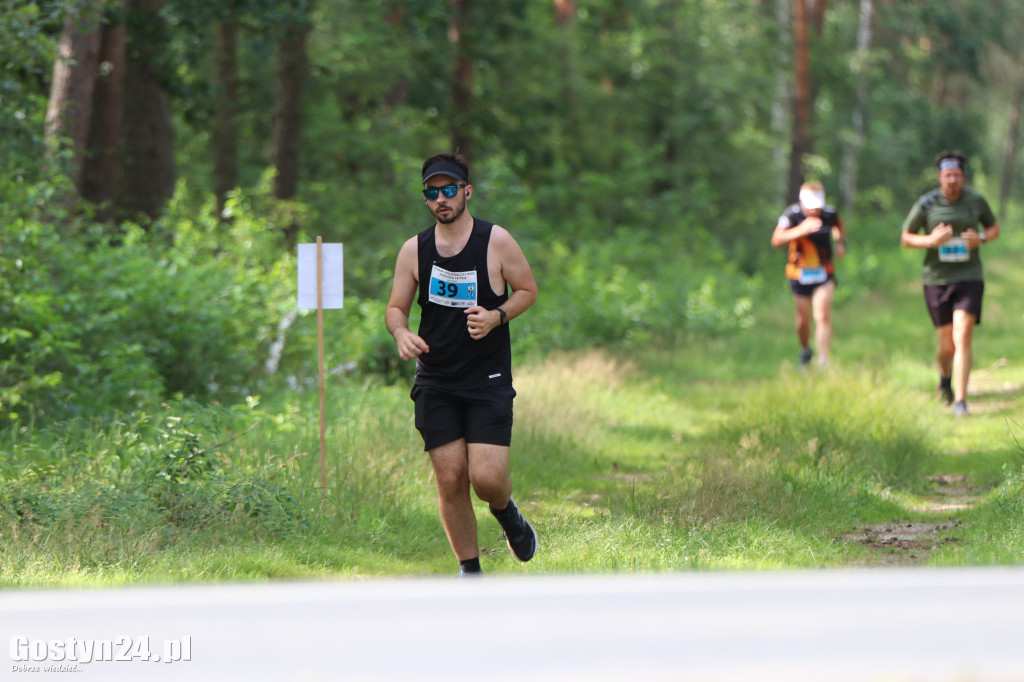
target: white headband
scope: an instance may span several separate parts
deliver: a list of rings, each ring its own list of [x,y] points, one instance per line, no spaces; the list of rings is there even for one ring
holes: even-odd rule
[[[799,199],[805,208],[814,209],[823,208],[825,205],[825,193],[819,190],[803,189],[799,191]]]

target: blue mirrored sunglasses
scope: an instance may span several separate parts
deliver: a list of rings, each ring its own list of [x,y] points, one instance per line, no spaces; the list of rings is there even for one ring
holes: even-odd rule
[[[466,187],[466,184],[451,184],[438,187],[427,187],[422,190],[424,196],[427,200],[432,201],[437,199],[439,192],[446,198],[452,198],[456,196],[459,188]]]

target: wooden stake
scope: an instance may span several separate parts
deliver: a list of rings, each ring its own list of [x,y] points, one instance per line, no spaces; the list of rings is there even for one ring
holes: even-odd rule
[[[326,427],[325,414],[325,383],[324,350],[323,307],[323,270],[322,237],[317,235],[316,244],[317,322],[318,344],[319,405],[320,469],[320,481],[321,497],[325,498],[327,494],[326,445],[325,431]]]

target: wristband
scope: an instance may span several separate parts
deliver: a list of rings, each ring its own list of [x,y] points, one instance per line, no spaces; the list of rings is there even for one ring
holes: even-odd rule
[[[500,316],[499,326],[505,325],[507,320],[507,313],[503,308],[499,307],[495,309],[499,312]]]

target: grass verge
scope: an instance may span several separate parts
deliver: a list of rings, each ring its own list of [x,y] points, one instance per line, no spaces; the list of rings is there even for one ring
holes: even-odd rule
[[[1017,342],[1020,317],[1009,296],[1024,285],[1009,244],[1002,258],[993,258],[983,326],[978,329],[971,392],[972,418],[956,420],[934,401],[933,337],[916,286],[900,285],[882,294],[863,285],[836,301],[836,349],[831,367],[797,374],[789,300],[783,295],[764,304],[753,329],[733,336],[687,338],[667,349],[649,346],[548,356],[518,371],[513,469],[517,501],[540,532],[540,553],[526,566],[513,560],[482,502],[478,506],[484,570],[496,573],[573,573],[849,566],[913,560],[938,565],[1020,564],[1024,555],[1024,461],[1020,415],[1024,402],[1024,353]],[[413,423],[407,387],[337,382],[328,389],[328,490],[319,491],[318,418],[315,395],[286,391],[233,408],[179,403],[152,413],[4,432],[0,447],[0,587],[20,587],[404,575],[453,574],[454,563],[437,515],[432,476]],[[943,528],[943,537],[925,548],[856,541],[852,529],[905,522]],[[960,481],[958,504],[941,504],[945,481]]]

